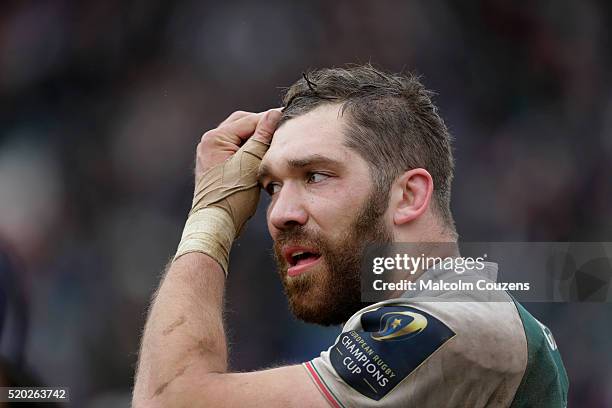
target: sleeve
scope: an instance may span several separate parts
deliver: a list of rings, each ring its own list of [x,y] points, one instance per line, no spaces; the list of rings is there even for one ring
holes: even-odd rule
[[[442,406],[434,403],[438,398],[430,398],[431,393],[440,391],[444,376],[442,360],[434,358],[446,344],[456,333],[440,320],[419,308],[403,305],[393,305],[365,311],[352,329],[345,326],[344,330],[338,337],[335,344],[316,358],[303,364],[311,378],[332,407],[365,407]]]

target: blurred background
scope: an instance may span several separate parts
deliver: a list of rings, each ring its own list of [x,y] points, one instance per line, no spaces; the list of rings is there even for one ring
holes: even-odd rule
[[[139,342],[149,299],[170,256],[174,253],[190,203],[194,149],[201,135],[236,109],[258,111],[279,105],[282,91],[310,68],[369,62],[391,71],[410,70],[422,74],[425,84],[438,93],[436,101],[455,139],[456,170],[453,210],[463,241],[612,241],[612,4],[605,1],[571,1],[539,2],[483,1],[463,2],[387,1],[231,2],[138,0],[74,1],[3,1],[0,9],[0,358],[10,376],[27,382],[70,387],[74,407],[128,407]],[[317,328],[299,323],[289,314],[272,261],[264,213],[260,208],[232,252],[227,318],[233,370],[248,370],[311,359],[334,340],[339,328]],[[570,377],[570,407],[612,407],[612,304],[542,304],[526,306],[554,332]]]

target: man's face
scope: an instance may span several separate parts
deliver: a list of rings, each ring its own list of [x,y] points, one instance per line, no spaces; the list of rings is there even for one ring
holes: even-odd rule
[[[274,242],[274,250],[280,276],[292,310],[297,317],[305,321],[327,325],[342,323],[361,307],[359,270],[364,247],[371,242],[389,242],[391,238],[390,228],[385,222],[386,204],[383,209],[379,200],[373,199],[374,190],[367,163],[356,153],[343,145],[345,120],[339,116],[339,105],[326,105],[284,123],[275,133],[269,150],[262,161],[260,181],[272,198],[267,214],[268,227]]]

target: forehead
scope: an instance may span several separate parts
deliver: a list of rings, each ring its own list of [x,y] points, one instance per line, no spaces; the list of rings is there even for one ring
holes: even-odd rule
[[[343,146],[344,136],[343,130],[345,121],[341,116],[339,104],[320,106],[305,114],[289,120],[275,131],[270,147],[263,160],[267,165],[280,163],[286,161],[312,155],[319,155],[341,160],[346,159],[350,154],[347,147]]]

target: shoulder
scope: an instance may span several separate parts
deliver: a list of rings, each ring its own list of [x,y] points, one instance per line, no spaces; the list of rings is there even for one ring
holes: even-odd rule
[[[462,396],[475,405],[492,397],[505,402],[510,401],[519,385],[527,363],[527,347],[521,322],[513,302],[480,303],[476,302],[417,302],[404,299],[394,299],[369,306],[359,311],[347,322],[335,344],[312,362],[323,371],[332,371],[339,388],[338,393],[354,395],[353,402],[377,401],[382,400],[408,402],[421,406],[435,406],[433,400],[443,404],[448,395]],[[432,396],[431,389],[436,389],[436,395]],[[480,393],[473,393],[473,389],[479,389]]]
[[[506,302],[448,302],[442,301],[424,302],[420,301],[407,303],[412,307],[427,313],[435,319],[449,328],[454,334],[453,340],[446,348],[446,353],[459,364],[467,366],[477,367],[492,373],[522,374],[527,363],[527,342],[521,319],[514,302],[510,300]]]

